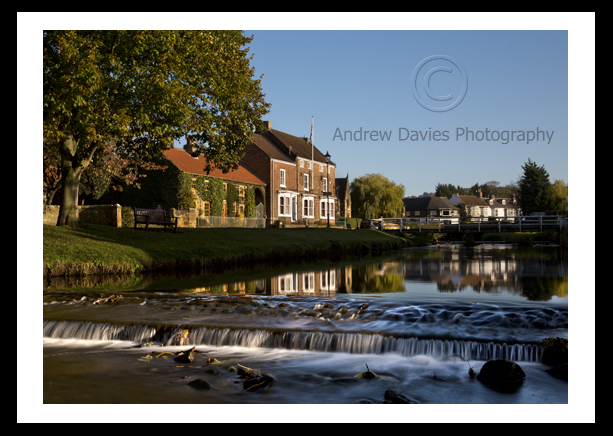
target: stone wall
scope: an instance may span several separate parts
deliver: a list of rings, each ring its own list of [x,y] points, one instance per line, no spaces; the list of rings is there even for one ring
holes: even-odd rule
[[[80,222],[85,223],[108,225],[116,227],[122,227],[122,218],[121,207],[118,203],[113,205],[101,205],[79,206],[77,208]],[[43,210],[43,223],[46,224],[55,225],[58,219],[60,206],[56,205],[44,205]]]
[[[187,210],[180,210],[172,208],[170,211],[169,216],[174,218],[175,216],[177,219],[177,227],[182,228],[197,228],[197,213],[196,209],[192,208]]]

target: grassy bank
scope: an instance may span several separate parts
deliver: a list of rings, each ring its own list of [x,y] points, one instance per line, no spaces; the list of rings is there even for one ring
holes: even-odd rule
[[[348,254],[384,251],[400,248],[405,244],[404,239],[388,235],[375,230],[352,230],[317,228],[275,229],[238,229],[234,228],[200,229],[179,229],[178,233],[139,230],[90,225],[81,228],[59,227],[43,224],[43,274],[51,276],[78,276],[102,274],[132,274],[139,271],[186,269],[242,262],[300,257],[320,257],[332,254]]]

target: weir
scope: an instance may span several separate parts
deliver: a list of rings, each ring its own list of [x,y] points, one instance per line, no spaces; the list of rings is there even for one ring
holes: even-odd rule
[[[435,339],[401,338],[374,334],[311,332],[275,331],[202,327],[190,330],[186,345],[233,346],[256,348],[275,348],[319,352],[332,352],[356,354],[374,354],[395,353],[405,356],[426,355],[441,359],[453,356],[459,356],[465,360],[481,360],[500,359],[540,363],[542,355],[542,346],[531,344],[500,344],[492,342]],[[115,325],[103,323],[64,321],[43,321],[43,337],[61,339],[102,340],[118,340],[172,344],[172,338],[184,330],[180,328],[158,328],[141,325]]]

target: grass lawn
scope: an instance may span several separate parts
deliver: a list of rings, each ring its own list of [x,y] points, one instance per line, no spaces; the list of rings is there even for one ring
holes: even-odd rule
[[[82,228],[60,227],[43,224],[43,253],[44,273],[55,275],[110,273],[122,273],[145,270],[174,268],[178,266],[196,266],[208,262],[229,262],[243,260],[305,255],[316,256],[331,252],[355,252],[373,249],[390,249],[403,247],[406,240],[375,230],[352,230],[328,228],[247,229],[239,228],[225,228],[203,229],[180,228],[176,234],[171,232],[105,226],[87,225]]]

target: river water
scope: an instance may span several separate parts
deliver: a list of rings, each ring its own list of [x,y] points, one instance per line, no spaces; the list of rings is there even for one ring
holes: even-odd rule
[[[304,404],[380,404],[390,389],[420,404],[568,404],[568,382],[545,373],[539,341],[549,337],[568,338],[568,263],[565,249],[553,246],[520,248],[509,245],[479,245],[473,248],[454,245],[406,249],[390,256],[299,264],[255,265],[251,268],[156,277],[111,285],[71,288],[45,283],[43,294],[43,403],[48,404]],[[476,374],[489,359],[505,359],[518,363],[527,377],[515,392],[499,392],[468,375],[471,368]],[[241,372],[248,368],[270,376],[255,387],[246,385]],[[194,348],[192,363],[175,362],[176,353]]]

